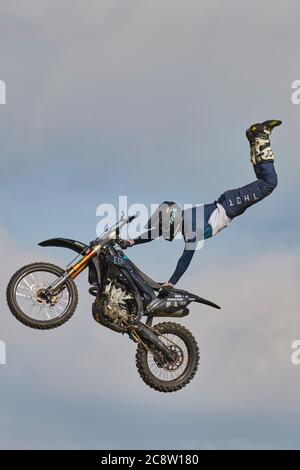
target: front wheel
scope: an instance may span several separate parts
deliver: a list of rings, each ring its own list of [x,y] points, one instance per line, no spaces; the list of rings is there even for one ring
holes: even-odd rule
[[[198,345],[194,337],[188,329],[179,324],[171,322],[164,322],[154,326],[153,330],[156,332],[160,340],[166,344],[172,353],[173,359],[169,358],[149,344],[138,343],[136,358],[136,363],[139,374],[145,383],[152,388],[161,392],[174,392],[179,390],[186,386],[193,378],[197,370],[200,357]]]
[[[21,322],[27,326],[37,329],[51,329],[60,326],[70,319],[76,309],[78,301],[78,295],[77,288],[74,282],[71,278],[67,279],[62,289],[49,300],[43,294],[46,289],[64,273],[63,269],[55,265],[41,262],[31,264],[23,267],[16,272],[12,277],[7,287],[7,303],[13,315]]]

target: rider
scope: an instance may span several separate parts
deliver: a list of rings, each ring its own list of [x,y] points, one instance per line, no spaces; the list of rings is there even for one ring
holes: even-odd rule
[[[247,208],[260,201],[270,194],[277,185],[277,176],[274,166],[274,158],[270,143],[270,135],[273,129],[282,123],[278,120],[269,120],[262,123],[253,124],[245,133],[250,144],[250,157],[257,179],[253,182],[240,188],[229,190],[225,192],[213,203],[182,210],[180,206],[174,202],[166,201],[161,204],[149,220],[147,226],[147,231],[137,238],[132,240],[120,240],[119,245],[124,249],[162,237],[171,242],[178,233],[182,233],[185,243],[185,247],[174,272],[168,282],[162,286],[163,290],[167,291],[175,285],[187,269],[197,248],[199,242],[215,235],[229,224],[232,219],[244,213]]]

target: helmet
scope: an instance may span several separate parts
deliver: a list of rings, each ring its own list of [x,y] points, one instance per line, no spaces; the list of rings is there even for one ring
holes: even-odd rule
[[[175,237],[179,230],[182,224],[182,210],[180,206],[174,202],[169,201],[165,201],[158,206],[159,215],[159,235],[163,237],[165,240],[172,241]]]

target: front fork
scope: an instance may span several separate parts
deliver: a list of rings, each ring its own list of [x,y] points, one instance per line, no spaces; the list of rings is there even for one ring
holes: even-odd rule
[[[53,283],[48,287],[47,292],[50,296],[55,295],[64,284],[70,278],[74,280],[81,272],[85,270],[85,269],[93,258],[98,254],[101,248],[100,243],[94,247],[89,249],[77,263],[72,266],[66,271]]]

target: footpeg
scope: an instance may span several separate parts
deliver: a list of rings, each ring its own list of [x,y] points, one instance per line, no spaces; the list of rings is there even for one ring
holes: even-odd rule
[[[98,296],[98,292],[99,290],[97,286],[93,286],[89,288],[89,292],[92,296],[96,297]]]

